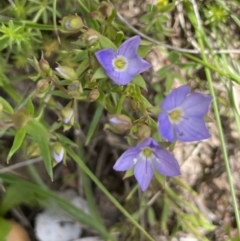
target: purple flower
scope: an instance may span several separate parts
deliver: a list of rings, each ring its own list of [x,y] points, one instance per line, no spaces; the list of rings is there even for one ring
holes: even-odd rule
[[[149,185],[152,178],[154,174],[154,170],[155,170],[163,175],[168,176],[176,176],[180,175],[180,168],[178,163],[174,157],[166,150],[160,147],[160,146],[153,138],[149,138],[139,143],[134,147],[132,147],[122,154],[115,164],[113,168],[118,171],[125,171],[129,169],[134,168],[134,174],[142,190],[145,191]]]
[[[193,141],[197,141],[211,137],[206,126],[204,119],[204,115],[206,115],[209,109],[210,104],[212,100],[211,96],[198,93],[190,93],[190,86],[184,85],[172,91],[163,101],[161,105],[162,111],[159,115],[158,120],[158,126],[160,135],[167,140],[171,142],[175,141],[177,139],[183,142]]]
[[[137,54],[137,50],[139,46],[141,41],[140,36],[134,36],[126,41],[119,47],[118,51],[114,51],[114,50],[110,48],[101,50],[95,53],[95,55],[99,62],[105,70],[106,74],[118,85],[126,85],[132,80],[134,76],[139,74],[150,68],[152,66],[148,62],[141,58]]]

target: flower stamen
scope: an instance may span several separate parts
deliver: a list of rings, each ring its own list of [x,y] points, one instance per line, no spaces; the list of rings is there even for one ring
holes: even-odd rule
[[[146,147],[145,149],[144,147],[142,151],[143,155],[147,158],[151,158],[153,153],[151,148]]]
[[[182,112],[178,109],[174,110],[173,111],[169,113],[169,118],[170,116],[171,121],[175,122],[179,122],[181,118]]]
[[[128,61],[127,60],[127,59],[122,56],[118,56],[114,59],[113,59],[112,63],[115,70],[118,71],[124,71],[126,69]]]

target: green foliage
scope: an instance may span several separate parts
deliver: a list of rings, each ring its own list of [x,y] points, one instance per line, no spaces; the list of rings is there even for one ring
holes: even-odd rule
[[[239,216],[228,164],[227,145],[224,139],[224,131],[221,126],[221,116],[217,106],[226,107],[231,110],[240,137],[240,122],[238,105],[233,94],[233,86],[240,83],[238,62],[233,55],[230,59],[223,54],[217,56],[215,49],[226,48],[231,42],[231,34],[228,25],[229,21],[239,27],[240,21],[230,5],[219,0],[196,2],[203,24],[199,30],[199,20],[191,1],[177,1],[159,0],[154,4],[147,4],[138,20],[137,29],[157,41],[142,40],[137,53],[143,58],[148,58],[149,52],[155,49],[163,53],[156,71],[152,76],[137,75],[128,86],[114,86],[93,54],[103,48],[117,49],[123,41],[133,34],[116,18],[117,10],[106,1],[93,0],[89,1],[79,0],[64,1],[48,0],[15,0],[12,6],[1,2],[0,29],[0,84],[3,95],[0,99],[0,138],[9,137],[13,140],[11,147],[2,154],[2,159],[8,162],[22,150],[24,158],[41,157],[52,182],[54,170],[53,151],[54,143],[58,143],[64,150],[64,164],[73,159],[80,169],[84,184],[84,192],[93,211],[92,216],[88,216],[65,200],[61,199],[45,187],[41,186],[43,182],[37,171],[30,171],[38,185],[10,175],[0,174],[6,192],[0,204],[1,216],[3,216],[14,207],[23,204],[48,206],[50,198],[77,221],[98,232],[104,240],[114,240],[102,223],[97,210],[92,182],[100,189],[125,217],[123,228],[129,222],[140,231],[130,233],[128,237],[137,240],[140,232],[145,236],[147,240],[155,240],[148,232],[153,226],[173,238],[179,231],[193,234],[199,240],[209,240],[199,229],[203,230],[207,233],[214,232],[215,226],[206,219],[195,204],[182,198],[181,192],[187,192],[190,200],[198,195],[188,184],[182,183],[179,178],[172,181],[180,190],[173,188],[161,175],[157,176],[156,185],[145,195],[140,195],[139,203],[134,203],[134,209],[128,210],[122,206],[88,168],[88,157],[93,143],[105,128],[116,133],[123,133],[107,122],[106,115],[125,115],[130,121],[125,138],[130,146],[138,141],[140,127],[145,126],[150,133],[157,133],[156,115],[161,111],[159,105],[176,83],[187,84],[204,89],[209,88],[214,97],[214,109],[227,172],[229,185],[234,203],[237,223],[240,230]],[[197,56],[177,50],[169,51],[155,45],[156,41],[178,43],[183,47],[190,46],[201,50]],[[122,191],[126,206],[136,198],[137,187],[129,184]],[[0,239],[9,232],[9,224],[0,218]],[[214,86],[220,82],[224,84],[227,96],[215,94]],[[158,134],[153,134],[162,146],[173,150],[176,143],[165,143]],[[184,39],[177,39],[177,30],[174,25],[179,21]],[[154,204],[149,204],[149,199],[159,191],[162,186],[161,194]],[[89,113],[78,113],[78,107],[84,105],[91,109]],[[88,122],[84,127],[79,121],[79,115],[85,115]],[[145,214],[146,230],[138,223]],[[205,67],[206,77],[199,79],[198,74]],[[124,179],[133,175],[133,168],[125,173]],[[169,223],[174,216],[175,226],[170,228]],[[176,23],[174,18],[170,21],[170,15],[178,16]],[[238,1],[233,1],[233,6],[240,7]],[[206,116],[207,122],[212,122],[212,117]],[[111,229],[115,229],[119,227],[114,224]],[[60,70],[56,70],[57,62]],[[155,212],[161,210],[160,214]]]
[[[36,143],[38,144],[40,151],[42,157],[47,171],[51,179],[53,179],[52,164],[52,160],[50,152],[49,141],[49,134],[46,128],[39,122],[33,119],[27,122],[26,127],[25,127],[27,132]]]
[[[6,240],[6,238],[11,229],[11,224],[4,219],[2,218],[0,218],[0,223],[1,229],[0,236],[0,240]]]
[[[7,26],[3,24],[2,25],[0,28],[0,32],[2,35],[0,38],[0,50],[2,50],[8,47],[9,45],[10,49],[11,49],[15,47],[19,53],[20,51],[22,52],[24,48],[26,48],[29,44],[29,33],[26,31],[24,26],[15,26],[12,20],[10,20]]]

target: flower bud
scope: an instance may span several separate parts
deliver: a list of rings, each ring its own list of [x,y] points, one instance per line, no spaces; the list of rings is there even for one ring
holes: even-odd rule
[[[102,20],[102,16],[100,12],[96,11],[93,11],[89,13],[89,16],[94,19],[100,21]]]
[[[140,108],[140,103],[137,101],[133,99],[131,99],[130,104],[130,105],[133,110],[133,111],[138,112]]]
[[[25,126],[29,120],[31,118],[22,110],[18,110],[20,111],[15,112],[13,116],[12,115],[12,120],[15,127],[17,128],[21,128]]]
[[[84,25],[82,19],[77,15],[69,15],[71,16],[66,16],[62,18],[61,24],[64,30],[75,31],[77,31],[83,28]]]
[[[168,4],[168,0],[157,0],[156,6],[158,10],[161,10]]]
[[[38,60],[33,56],[33,59],[30,59],[29,57],[28,61],[31,66],[39,73],[41,72],[41,69],[40,69]]]
[[[87,82],[91,82],[92,80],[93,73],[92,75],[91,70],[88,70],[84,77],[84,80]]]
[[[100,7],[99,9],[102,14],[105,18],[107,18],[111,16],[113,11],[113,7],[108,3],[106,1],[102,1],[104,2],[101,2]]]
[[[89,92],[88,96],[88,100],[91,102],[95,101],[97,98],[98,100],[98,98],[100,94],[98,90],[99,89],[93,89]]]
[[[41,60],[40,58],[38,65],[39,63],[39,67],[42,72],[43,73],[47,75],[49,75],[50,71],[51,73],[51,68],[48,62],[48,61],[45,60],[43,55],[42,53]]]
[[[99,66],[99,64],[96,58],[94,58],[96,57],[92,55],[90,56],[89,57],[89,63],[92,69],[97,69]]]
[[[35,144],[30,144],[32,145],[28,146],[27,151],[27,153],[26,153],[28,157],[28,158],[32,158],[35,157],[40,156],[40,151],[39,147],[37,143],[33,143]]]
[[[99,34],[99,32],[96,32],[98,31],[92,29],[88,29],[81,37],[83,41],[84,42],[89,45],[91,45],[96,42],[97,42]]]
[[[132,125],[132,123],[131,119],[127,116],[122,114],[117,114],[119,115],[114,115],[109,118],[109,121],[113,129],[111,128],[114,132],[121,134],[125,133],[125,132],[129,131]]]
[[[74,122],[74,111],[73,109],[69,107],[67,107],[63,108],[60,112],[60,116],[62,120],[63,124],[72,126]]]
[[[44,79],[40,79],[37,83],[36,90],[37,97],[42,98],[43,98],[49,89],[50,85],[48,80]]]
[[[78,81],[74,81],[73,83],[68,86],[68,95],[72,98],[77,98],[81,95],[83,91],[81,83]]]
[[[59,76],[67,80],[71,80],[73,81],[77,79],[78,79],[78,78],[74,70],[74,69],[71,68],[67,66],[62,66],[60,65],[56,68],[54,69],[58,72]]]
[[[55,142],[52,147],[52,154],[54,161],[57,161],[55,162],[59,163],[63,160],[65,152],[65,150],[61,143],[59,142]]]
[[[140,140],[143,140],[149,138],[151,135],[151,130],[149,126],[145,124],[144,124],[140,126],[139,126],[137,130],[137,133],[136,133]]]

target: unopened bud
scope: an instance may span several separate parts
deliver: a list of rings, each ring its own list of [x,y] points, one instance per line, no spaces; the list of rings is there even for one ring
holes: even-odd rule
[[[109,121],[112,126],[115,129],[111,129],[113,130],[117,133],[122,134],[130,130],[131,126],[132,126],[132,122],[130,118],[128,116],[121,114],[117,114],[119,115],[114,115],[109,118]]]
[[[149,126],[145,124],[144,124],[140,126],[139,126],[137,130],[137,133],[136,133],[140,140],[143,140],[149,138],[151,135],[151,130]]]
[[[33,55],[33,59],[30,59],[29,57],[28,61],[31,66],[39,73],[41,72],[41,70],[39,66],[39,62]]]
[[[98,90],[99,89],[94,89],[90,91],[88,95],[88,100],[91,102],[95,101],[97,98],[98,100],[98,98],[100,94]]]
[[[92,69],[97,69],[99,66],[99,64],[95,56],[93,56],[93,55],[89,57],[89,63]]]
[[[77,15],[69,15],[71,16],[66,16],[62,18],[61,24],[64,30],[74,31],[74,32],[79,30],[83,28],[84,25],[82,19]]]
[[[36,90],[37,97],[42,98],[43,98],[49,89],[50,85],[48,80],[44,79],[40,79],[37,83]]]
[[[35,157],[40,156],[40,150],[38,144],[34,143],[35,144],[31,144],[30,147],[29,145],[27,149],[27,153],[26,153],[28,157],[28,158],[32,158]]]
[[[98,31],[92,29],[88,29],[82,36],[83,41],[89,45],[93,44],[93,43],[97,42],[99,36],[99,32],[96,32]]]
[[[68,95],[73,98],[77,98],[81,95],[83,91],[81,83],[78,81],[74,81],[73,83],[68,86]]]
[[[113,11],[113,7],[108,3],[104,1],[102,3],[101,1],[100,7],[99,9],[102,14],[105,18],[107,18],[111,16]]]
[[[131,99],[130,104],[130,105],[133,110],[133,111],[138,112],[140,108],[140,103],[137,101],[133,99]]]
[[[22,110],[17,111],[12,117],[12,120],[16,128],[21,128],[25,126],[30,119],[30,117]]]
[[[91,82],[92,80],[93,73],[92,75],[91,70],[87,70],[89,71],[85,74],[84,79],[86,82]]]
[[[92,11],[94,12],[90,12],[89,15],[90,17],[96,20],[101,21],[102,20],[102,16],[100,12],[96,11]]]
[[[55,142],[52,147],[52,155],[54,160],[58,163],[59,163],[63,160],[65,152],[65,150],[61,143],[59,142]]]
[[[78,79],[78,78],[74,70],[74,69],[71,68],[67,66],[62,66],[60,65],[56,68],[54,69],[58,72],[59,76],[67,80],[71,80],[73,81],[77,79]]]
[[[39,61],[39,67],[42,72],[43,73],[47,75],[49,75],[50,71],[51,73],[51,68],[48,62],[48,61],[45,60],[43,55],[42,53],[41,59]]]
[[[73,109],[69,107],[67,107],[63,108],[60,112],[60,116],[62,120],[63,124],[72,126],[74,122],[74,111]]]

